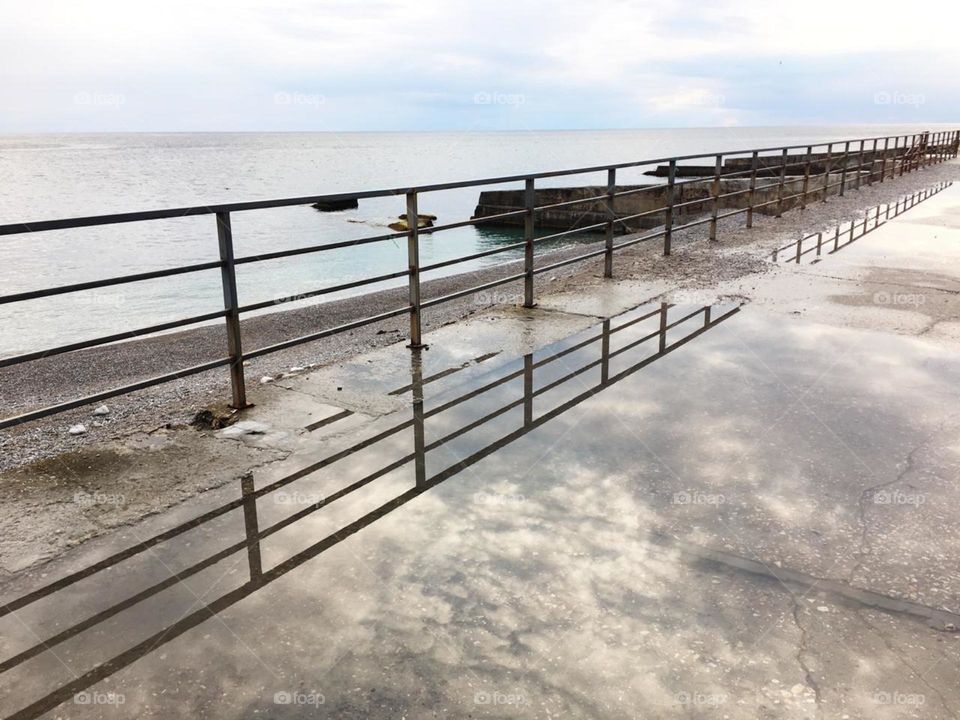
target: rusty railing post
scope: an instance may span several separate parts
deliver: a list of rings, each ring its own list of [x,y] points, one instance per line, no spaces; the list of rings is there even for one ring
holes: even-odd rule
[[[408,347],[412,349],[418,349],[422,347],[420,272],[419,247],[418,232],[419,228],[418,209],[418,197],[416,191],[406,193],[406,216],[408,227],[408,280],[410,315],[410,343]]]
[[[669,162],[667,190],[665,217],[664,244],[664,256],[670,255],[671,251],[674,202],[675,181],[676,175],[676,159]]]
[[[711,189],[712,199],[712,210],[711,219],[709,225],[709,241],[717,241],[717,223],[719,206],[720,184],[720,179],[722,168],[722,154],[717,154],[715,160],[715,172]]]
[[[606,239],[604,261],[604,278],[613,278],[613,261],[614,229],[615,213],[614,209],[616,186],[616,168],[609,168],[607,174],[607,197],[606,206],[608,217],[608,222],[606,228]]]
[[[832,153],[833,145],[831,142],[828,146],[823,175],[823,195],[821,201],[826,203],[830,184],[830,174],[832,162]]]
[[[534,291],[534,241],[535,219],[535,182],[532,177],[525,180],[525,189],[524,196],[526,213],[524,217],[524,308],[535,308]]]
[[[232,397],[231,406],[238,410],[248,406],[245,390],[245,382],[239,310],[231,220],[229,212],[217,212],[216,215],[224,308],[226,312],[225,319]]]
[[[843,197],[845,193],[847,169],[848,169],[849,155],[850,141],[846,141],[845,146],[841,171],[841,176],[839,192],[839,196]]]
[[[748,206],[746,221],[746,228],[752,228],[753,224],[753,219],[755,199],[755,194],[758,164],[758,151],[753,151],[751,161],[751,171],[749,183]]]
[[[781,160],[780,176],[777,191],[777,200],[776,213],[775,217],[780,218],[782,215],[782,210],[786,172],[787,163],[788,149],[784,148],[782,151]]]
[[[889,136],[884,139],[884,145],[882,153],[880,179],[880,183],[883,183],[885,179],[887,159],[889,146]]]
[[[812,146],[807,146],[806,152],[804,176],[801,197],[801,210],[806,209],[812,158]]]
[[[864,153],[865,143],[865,139],[860,139],[860,146],[858,155],[857,181],[856,188],[858,191],[861,187],[862,181],[862,175],[865,163]]]

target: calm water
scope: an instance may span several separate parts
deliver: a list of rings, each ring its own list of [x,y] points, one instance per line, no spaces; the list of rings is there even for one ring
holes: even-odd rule
[[[730,128],[615,131],[484,133],[354,133],[25,135],[0,137],[0,176],[5,180],[0,202],[0,223],[413,185],[576,167],[673,155],[912,132],[934,126],[837,126],[817,128]],[[187,218],[0,238],[1,294],[217,259],[215,223],[212,217]],[[218,309],[222,301],[218,272],[213,271],[0,307],[0,356],[18,353]],[[385,233],[385,225],[405,210],[402,196],[360,202],[360,209],[324,215],[307,206],[235,214],[233,221],[238,256]],[[244,266],[239,269],[241,303],[287,298],[353,279],[401,270],[407,263],[404,243],[383,243]],[[515,231],[464,228],[423,238],[421,256],[424,264],[516,241]],[[435,213],[443,223],[470,217],[480,189],[433,193],[420,199],[421,212]],[[425,278],[505,260],[505,254],[439,271]],[[604,183],[598,174],[556,180],[555,185]],[[619,182],[639,181],[640,173],[620,172]]]

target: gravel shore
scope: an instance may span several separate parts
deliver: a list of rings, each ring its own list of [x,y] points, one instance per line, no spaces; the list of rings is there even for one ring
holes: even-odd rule
[[[757,214],[753,229],[745,230],[743,214],[719,222],[719,243],[707,243],[707,225],[674,234],[673,255],[662,257],[662,243],[655,239],[616,253],[615,278],[667,280],[678,285],[704,285],[766,271],[771,265],[764,259],[773,248],[799,236],[861,215],[866,209],[939,182],[960,179],[960,162],[953,161],[830,198],[828,203],[814,202],[806,211],[792,210],[779,219]],[[61,355],[0,370],[0,395],[5,416],[104,390],[224,356],[226,344],[222,326],[215,325]],[[0,471],[134,432],[188,422],[203,408],[229,400],[227,369],[220,368],[108,401],[109,415],[94,417],[92,405],[0,432]],[[406,303],[406,287],[249,318],[242,323],[245,349],[253,349],[382,312]],[[404,340],[409,326],[405,315],[250,361],[247,366],[247,385],[257,384],[262,376],[276,376],[292,367],[336,363],[371,349]],[[516,302],[522,298],[522,283],[516,282],[424,310],[424,333],[497,304]],[[444,295],[521,271],[522,262],[516,261],[422,283],[423,299]],[[597,257],[537,276],[536,293],[542,295],[602,274],[603,257]],[[538,265],[559,261],[602,247],[601,235],[596,240],[538,256]],[[66,429],[82,421],[88,430],[84,435],[70,436]]]

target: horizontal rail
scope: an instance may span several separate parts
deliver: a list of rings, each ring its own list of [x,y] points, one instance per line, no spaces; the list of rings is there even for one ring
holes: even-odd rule
[[[89,340],[77,342],[48,349],[0,359],[0,368],[11,366],[29,361],[126,340],[134,338],[222,318],[227,314],[222,310],[158,324],[133,330],[117,333]]]
[[[142,380],[117,388],[96,393],[90,395],[12,417],[0,419],[0,429],[8,428],[16,425],[115,397],[179,379],[212,369],[230,364],[230,358],[222,358],[217,360],[207,362],[162,375]]]
[[[0,296],[0,304],[6,304],[92,289],[167,277],[183,274],[221,268],[221,262],[216,261],[128,275],[38,290],[28,291],[4,296]]]

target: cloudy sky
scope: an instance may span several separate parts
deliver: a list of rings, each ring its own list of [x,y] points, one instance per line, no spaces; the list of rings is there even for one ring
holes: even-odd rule
[[[960,118],[958,4],[811,0],[793,3],[732,0],[653,2],[646,0],[511,0],[167,0],[149,3],[142,0],[0,0],[1,132],[159,130],[476,130],[918,122],[950,122]]]

